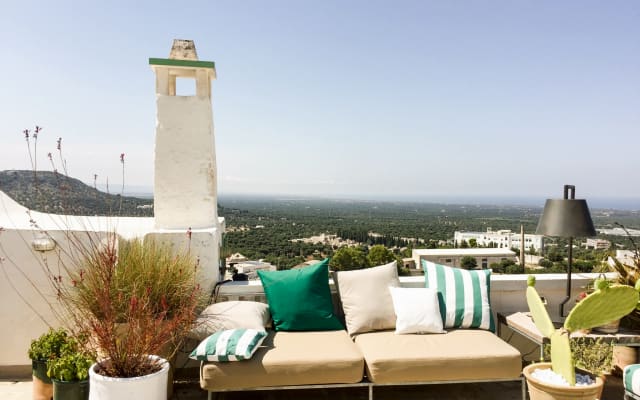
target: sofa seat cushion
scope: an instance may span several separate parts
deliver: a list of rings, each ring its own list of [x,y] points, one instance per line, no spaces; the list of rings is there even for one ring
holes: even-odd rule
[[[381,384],[396,383],[506,379],[517,379],[522,372],[521,355],[519,351],[489,331],[482,330],[460,329],[449,331],[445,334],[405,335],[398,335],[391,331],[383,331],[366,333],[356,336],[355,342],[364,355],[367,375],[370,381]]]
[[[203,389],[213,391],[248,389],[252,388],[294,385],[349,383],[361,382],[364,371],[364,358],[345,330],[340,331],[314,331],[296,332],[280,331],[276,332],[270,331],[268,336],[250,360],[232,363],[206,362],[201,367],[200,383]]]

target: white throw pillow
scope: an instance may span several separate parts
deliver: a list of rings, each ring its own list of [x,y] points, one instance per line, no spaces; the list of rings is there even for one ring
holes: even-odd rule
[[[203,340],[217,331],[243,328],[247,329],[264,330],[270,325],[271,316],[267,304],[253,301],[226,301],[212,304],[205,308],[196,320],[194,328],[190,332],[189,337],[198,340]]]
[[[428,333],[445,333],[439,307],[438,299],[436,290],[427,288],[411,288],[389,287],[395,312],[397,317],[395,334]]]

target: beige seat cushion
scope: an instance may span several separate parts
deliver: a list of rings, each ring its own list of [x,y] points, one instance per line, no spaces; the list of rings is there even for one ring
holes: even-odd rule
[[[367,375],[373,383],[397,383],[443,381],[486,380],[502,378],[507,379],[517,379],[522,371],[520,352],[490,332],[482,330],[461,329],[452,330],[445,334],[405,335],[397,335],[392,331],[383,331],[360,334],[355,338],[355,342],[361,350],[365,358]]]
[[[221,363],[217,362],[206,363],[202,365],[200,382],[203,389],[212,391],[290,385],[349,383],[361,382],[364,371],[364,360],[361,352],[345,331],[297,332],[272,331],[251,359],[246,361]]]

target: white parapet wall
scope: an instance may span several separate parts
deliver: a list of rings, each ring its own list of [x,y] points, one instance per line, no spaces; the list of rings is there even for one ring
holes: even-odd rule
[[[524,274],[492,274],[491,279],[491,294],[490,299],[493,312],[498,313],[508,314],[520,311],[527,311],[527,307],[525,295],[528,275]],[[557,321],[561,320],[559,313],[559,305],[565,297],[566,291],[566,274],[536,274],[536,288],[540,294],[548,303],[547,307],[552,320]],[[219,286],[217,301],[240,300],[265,301],[264,292],[259,280],[230,282]],[[574,299],[584,290],[588,283],[599,277],[599,274],[589,273],[572,273],[572,291],[571,300],[564,309],[569,310],[575,303]],[[424,287],[425,283],[423,276],[400,277],[401,287]],[[607,274],[607,277],[613,279],[616,274]],[[335,288],[331,281],[331,290],[335,293]]]
[[[0,378],[30,374],[30,363],[26,354],[31,341],[46,331],[49,326],[56,327],[63,325],[59,314],[56,310],[57,300],[49,277],[56,274],[64,277],[63,265],[71,265],[68,258],[60,260],[60,251],[74,248],[69,242],[71,237],[82,240],[90,235],[102,235],[113,232],[126,239],[149,238],[168,241],[177,249],[183,249],[188,246],[190,251],[199,261],[199,281],[204,291],[210,291],[219,279],[219,245],[224,227],[224,219],[219,217],[217,226],[213,228],[192,230],[189,237],[186,230],[157,230],[153,218],[115,217],[85,217],[57,215],[29,211],[0,191],[0,272],[0,341],[2,348],[0,355]],[[52,238],[53,249],[45,249],[41,246]],[[44,249],[39,251],[34,248]]]

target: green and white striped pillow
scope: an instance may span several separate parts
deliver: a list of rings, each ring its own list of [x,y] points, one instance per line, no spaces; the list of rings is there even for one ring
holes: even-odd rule
[[[423,259],[421,264],[425,274],[425,287],[437,289],[440,311],[445,328],[475,328],[495,331],[495,325],[489,299],[490,293],[490,269],[472,271],[440,265]]]
[[[246,360],[250,359],[268,334],[264,331],[252,329],[232,329],[217,332],[208,337],[199,344],[190,354],[191,359],[202,361],[217,361],[222,362]]]
[[[624,367],[623,374],[623,384],[626,391],[631,393],[635,395],[640,395],[640,364],[631,364]]]

